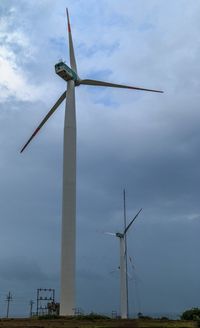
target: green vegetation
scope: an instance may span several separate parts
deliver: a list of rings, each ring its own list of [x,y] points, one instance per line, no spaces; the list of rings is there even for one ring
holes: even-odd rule
[[[76,320],[80,321],[85,320],[93,321],[98,320],[111,320],[110,317],[91,312],[90,314],[86,315],[67,316],[52,315],[48,314],[44,315],[42,315],[34,318],[41,320],[53,320],[57,319],[72,320]]]
[[[36,315],[35,319],[44,320],[52,320],[61,318],[63,318],[58,315],[53,315],[47,314],[45,315],[41,315],[37,317]]]
[[[197,326],[196,322],[194,321],[175,320],[167,320],[159,319],[143,320],[139,319],[136,324],[136,327],[139,328],[196,328]]]
[[[84,320],[93,320],[91,321],[96,320],[110,320],[110,317],[103,315],[98,314],[93,312],[89,313],[91,314],[85,315],[79,315],[74,317],[75,319]]]
[[[133,319],[129,320],[123,319],[106,319],[108,318],[94,313],[89,314],[91,315],[81,316],[65,317],[45,316],[41,316],[38,318],[34,317],[29,319],[25,318],[12,319],[1,319],[0,327],[7,328],[57,328],[194,328],[198,327],[197,321],[181,320],[147,319]],[[45,319],[42,321],[40,320]]]
[[[187,310],[182,313],[181,318],[183,320],[194,320],[198,321],[196,320],[200,321],[200,309],[198,308],[193,308],[188,310]]]

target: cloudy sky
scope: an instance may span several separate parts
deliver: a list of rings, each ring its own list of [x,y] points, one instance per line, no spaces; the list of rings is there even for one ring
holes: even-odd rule
[[[121,231],[123,222],[122,190],[126,187],[128,219],[132,218],[141,206],[143,211],[128,234],[129,253],[135,266],[129,265],[130,285],[130,312],[134,314],[141,310],[144,314],[162,313],[180,313],[185,309],[199,305],[200,283],[199,239],[200,219],[200,151],[200,97],[199,93],[200,87],[200,5],[198,1],[176,0],[132,0],[71,0],[58,2],[51,0],[36,1],[15,0],[5,1],[1,0],[0,5],[0,208],[1,227],[0,234],[0,317],[6,314],[5,298],[10,290],[12,294],[11,315],[28,315],[30,299],[36,300],[36,288],[56,288],[56,300],[59,300],[60,249],[63,131],[64,105],[59,108],[22,156],[19,152],[22,146],[46,113],[65,89],[65,83],[54,73],[54,66],[61,58],[69,62],[65,7],[69,9],[79,76],[164,90],[165,94],[158,94],[82,86],[76,89],[78,137],[77,190],[77,306],[88,312],[110,313],[114,310],[119,311],[119,250],[118,239],[103,235],[103,231]]]

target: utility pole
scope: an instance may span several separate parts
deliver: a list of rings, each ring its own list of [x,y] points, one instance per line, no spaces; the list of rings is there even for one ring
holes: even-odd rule
[[[30,317],[32,317],[33,310],[32,312],[34,301],[32,300],[31,299],[29,304],[30,306]]]
[[[7,313],[6,317],[8,318],[9,314],[10,303],[12,300],[12,296],[10,290],[7,296],[6,295],[7,309]]]

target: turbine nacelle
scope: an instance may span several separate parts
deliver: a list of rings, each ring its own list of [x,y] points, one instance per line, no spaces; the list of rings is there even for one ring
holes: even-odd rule
[[[116,233],[116,237],[120,238],[124,238],[124,234],[120,233]]]
[[[80,80],[76,72],[62,61],[61,61],[55,65],[55,71],[60,77],[66,81],[73,80],[77,86],[78,85],[79,85],[78,81]]]

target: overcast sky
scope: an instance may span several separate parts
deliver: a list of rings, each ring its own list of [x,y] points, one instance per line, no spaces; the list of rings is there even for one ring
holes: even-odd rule
[[[22,155],[18,152],[46,113],[65,89],[65,82],[54,73],[54,66],[61,58],[69,62],[65,7],[69,9],[79,76],[156,89],[165,90],[164,94],[147,93],[135,91],[81,86],[76,89],[77,132],[77,305],[86,312],[93,311],[110,314],[112,310],[119,311],[119,273],[116,269],[119,264],[119,241],[101,232],[106,231],[121,231],[123,223],[122,190],[126,187],[128,220],[132,218],[141,206],[143,211],[128,234],[129,253],[134,264],[134,270],[129,264],[130,286],[130,313],[180,313],[185,309],[199,305],[200,283],[199,239],[200,219],[200,128],[200,93],[200,3],[195,0],[132,0],[75,0],[61,1],[46,0],[40,1],[11,0],[0,2],[0,224],[0,316],[6,313],[5,298],[10,289],[13,296],[11,315],[28,314],[30,299],[36,300],[36,288],[56,288],[56,300],[59,300],[62,168],[64,103],[57,111]]]

